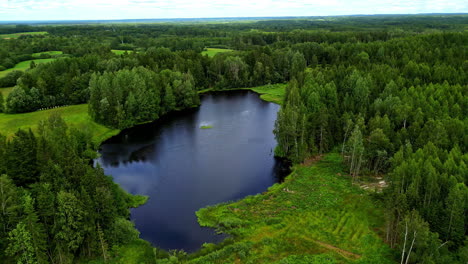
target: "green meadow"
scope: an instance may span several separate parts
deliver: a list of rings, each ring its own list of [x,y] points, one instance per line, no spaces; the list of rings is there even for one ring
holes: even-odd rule
[[[231,49],[209,48],[206,48],[204,49],[206,50],[202,51],[202,55],[208,55],[209,57],[213,57],[217,54],[219,53],[230,52],[235,51]]]
[[[135,51],[131,50],[113,50],[115,49],[111,50],[113,53],[117,55],[121,55],[125,54],[125,52],[129,53],[133,53]]]
[[[95,123],[88,114],[88,104],[80,104],[82,105],[77,105],[62,107],[46,110],[27,113],[15,114],[10,114],[0,113],[0,133],[10,138],[19,129],[27,129],[31,128],[35,132],[37,129],[38,121],[47,119],[52,113],[59,113],[70,127],[74,127],[81,130],[87,130],[91,132],[96,143],[99,143],[110,137],[120,132],[116,129],[111,129],[99,124]]]
[[[4,77],[5,76],[12,71],[17,70],[24,71],[28,69],[29,69],[30,64],[33,60],[36,64],[46,63],[55,60],[54,58],[49,58],[51,59],[39,59],[23,61],[17,64],[12,68],[2,71],[0,71],[0,78]]]
[[[221,90],[209,88],[210,89],[199,90],[198,93],[201,94],[214,91],[218,91],[241,90],[250,90],[260,94],[260,98],[265,101],[276,103],[281,105],[285,94],[287,84],[269,84],[267,85],[247,88],[243,88],[223,89]]]
[[[19,38],[20,36],[29,35],[44,35],[48,34],[48,32],[42,31],[38,32],[23,32],[19,33],[5,34],[0,34],[0,38],[4,39],[8,39]]]
[[[273,103],[282,104],[282,102],[284,97],[287,84],[268,84],[270,85],[258,86],[260,87],[247,88],[255,92],[260,94],[260,98],[266,101],[273,102]]]
[[[351,177],[345,172],[341,156],[335,152],[320,158],[315,164],[297,165],[283,183],[273,185],[266,193],[248,197],[236,202],[221,204],[201,209],[197,213],[199,224],[230,235],[222,247],[207,243],[201,251],[191,256],[189,263],[383,263],[389,263],[390,250],[380,237],[383,232],[383,209],[365,191],[351,183]]]

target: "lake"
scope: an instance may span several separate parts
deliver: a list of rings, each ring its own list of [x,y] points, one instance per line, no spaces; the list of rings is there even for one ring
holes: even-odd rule
[[[163,249],[182,249],[191,253],[198,249],[206,242],[217,243],[225,237],[217,234],[212,229],[199,227],[195,213],[200,208],[241,198],[266,191],[268,187],[279,181],[289,173],[288,165],[274,157],[274,149],[277,144],[273,134],[274,124],[280,106],[261,100],[257,94],[250,91],[231,91],[205,94],[201,96],[201,107],[171,114],[155,122],[127,129],[103,143],[100,149],[101,157],[97,160],[104,169],[105,173],[113,176],[115,182],[132,194],[148,195],[150,198],[146,204],[131,211],[131,218],[141,233],[140,237]]]

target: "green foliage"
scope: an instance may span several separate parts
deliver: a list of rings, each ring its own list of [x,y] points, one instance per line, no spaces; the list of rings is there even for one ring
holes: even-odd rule
[[[0,160],[9,162],[0,162],[0,172],[12,175],[12,181],[6,175],[0,176],[0,224],[1,230],[0,247],[8,256],[0,253],[7,263],[14,261],[20,263],[46,263],[53,262],[72,263],[81,257],[94,258],[102,255],[106,261],[110,256],[109,247],[128,244],[138,240],[139,233],[128,219],[130,206],[136,206],[145,202],[148,197],[134,197],[126,193],[105,176],[100,168],[89,167],[90,160],[95,157],[91,140],[91,136],[84,131],[68,128],[61,116],[53,115],[46,120],[39,123],[37,135],[19,130],[13,138],[8,140],[4,137],[0,137]]]
[[[23,186],[33,183],[38,180],[38,176],[37,149],[37,142],[31,130],[27,132],[22,130],[18,130],[12,140],[7,143],[5,156],[6,162],[5,171],[7,175],[11,175],[12,180],[14,181],[16,185]]]
[[[22,32],[18,33],[4,34],[0,34],[0,38],[7,39],[17,38],[21,36],[36,35],[47,35],[48,33],[49,32],[41,31],[37,31],[33,32]]]
[[[195,106],[199,104],[199,100],[198,95],[195,91],[193,79],[190,74],[183,74],[164,69],[159,75],[142,67],[131,70],[122,70],[115,73],[110,73],[106,72],[102,75],[93,75],[90,81],[90,87],[91,93],[90,97],[89,112],[93,119],[99,122],[113,127],[124,128],[132,126],[136,124],[155,120],[161,115],[177,109],[183,109]]]
[[[114,25],[112,31],[101,25],[1,26],[0,33],[15,34],[0,40],[0,87],[17,86],[2,90],[6,108],[0,95],[0,110],[12,113],[28,112],[73,104],[90,103],[25,114],[0,114],[0,130],[7,138],[0,136],[0,175],[0,187],[7,190],[0,197],[4,209],[1,214],[0,256],[7,261],[40,262],[42,258],[37,252],[39,237],[24,220],[43,226],[47,237],[46,251],[50,262],[74,262],[80,256],[86,259],[100,258],[104,261],[127,263],[154,263],[156,258],[166,256],[138,239],[128,219],[128,208],[142,204],[148,198],[128,196],[98,169],[89,168],[89,160],[95,156],[91,138],[98,142],[118,132],[97,124],[93,120],[111,127],[123,128],[154,120],[168,112],[199,105],[198,90],[249,87],[261,94],[262,99],[282,104],[274,130],[278,143],[275,154],[299,163],[339,147],[357,183],[376,174],[390,186],[381,197],[387,205],[385,237],[397,260],[403,259],[408,263],[465,263],[467,258],[467,159],[468,141],[467,102],[466,15],[442,15],[394,16],[389,15],[276,20],[235,23],[131,25]],[[324,166],[338,166],[338,156],[333,154],[314,168],[298,168],[286,183],[271,187],[268,199],[263,196],[249,197],[231,207],[226,204],[200,211],[200,224],[217,227],[233,236],[233,241],[219,246],[206,248],[193,258],[176,251],[165,262],[228,263],[242,262],[275,263],[307,262],[328,263],[338,262],[384,263],[389,251],[373,231],[381,227],[382,218],[376,217],[367,196],[348,186],[335,175],[344,169],[325,172]],[[55,117],[39,125],[35,124],[53,112],[61,112],[68,126]],[[30,203],[20,202],[25,192],[30,194]],[[30,127],[39,137],[26,132]],[[10,257],[3,256],[7,247]],[[63,53],[70,57],[57,59]]]

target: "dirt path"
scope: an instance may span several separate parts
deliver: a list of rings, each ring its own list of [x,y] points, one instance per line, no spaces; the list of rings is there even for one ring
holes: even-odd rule
[[[312,240],[316,243],[324,247],[334,251],[347,258],[355,259],[359,259],[361,256],[361,255],[342,249],[339,248],[334,246],[317,240]]]
[[[319,155],[306,158],[301,165],[306,166],[310,166],[316,163],[322,159],[323,158],[323,154],[321,155]]]
[[[304,238],[321,246],[336,252],[346,258],[351,259],[358,259],[362,256],[360,255],[355,253],[339,248],[327,243],[321,241],[308,238]]]

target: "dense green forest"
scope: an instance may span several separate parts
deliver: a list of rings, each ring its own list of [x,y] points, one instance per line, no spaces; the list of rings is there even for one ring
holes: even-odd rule
[[[275,154],[299,164],[311,157],[331,152],[341,154],[351,183],[358,185],[377,177],[383,177],[389,186],[380,193],[365,194],[385,208],[378,238],[388,246],[392,261],[404,263],[466,263],[468,259],[468,39],[466,15],[420,15],[416,16],[360,16],[220,23],[176,24],[14,25],[0,26],[0,34],[27,32],[49,32],[41,35],[27,35],[0,40],[0,87],[14,87],[5,98],[0,90],[0,112],[13,114],[87,103],[89,116],[96,122],[109,127],[121,129],[154,120],[172,111],[198,106],[200,92],[275,84],[287,84],[274,132],[278,143]],[[122,246],[139,244],[143,262],[172,263],[176,262],[213,263],[229,263],[236,246],[249,244],[217,245],[188,256],[180,252],[165,253],[138,239],[138,234],[129,218],[129,208],[143,204],[146,198],[127,194],[97,167],[91,166],[97,147],[88,132],[70,128],[58,115],[39,122],[37,132],[19,130],[14,136],[0,135],[0,257],[7,263],[73,263],[91,260],[117,263]],[[375,263],[376,258],[369,260],[335,260],[328,258],[282,256],[278,263]],[[27,70],[16,70],[15,64],[40,58],[51,60],[37,65],[33,60]],[[227,49],[211,57],[201,53],[207,48]],[[220,227],[213,219],[206,226]],[[226,232],[234,232],[224,226]]]

